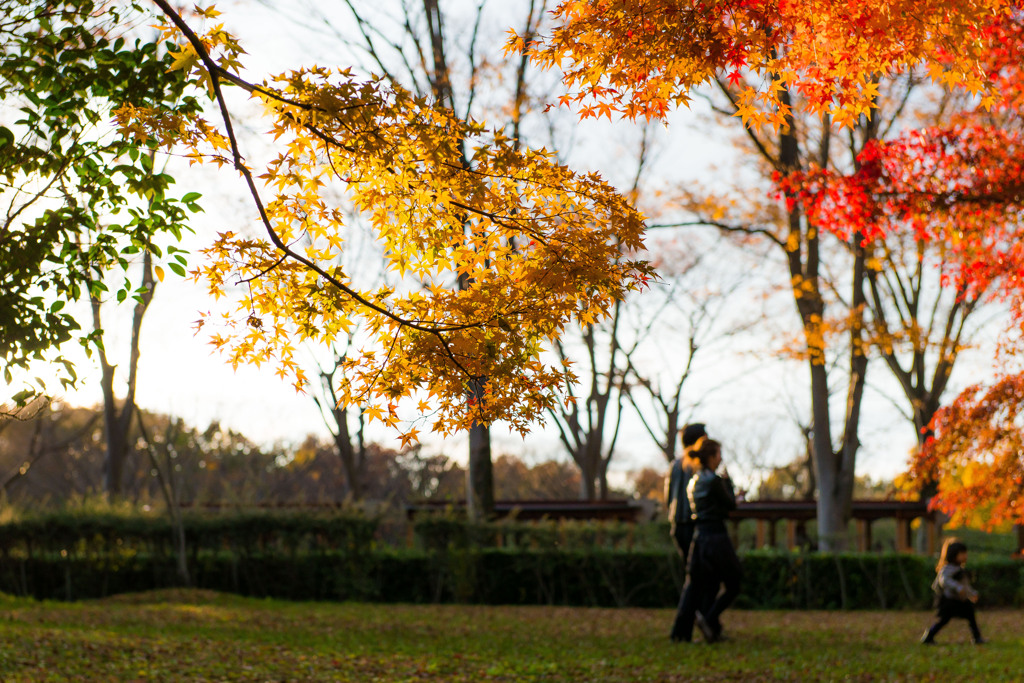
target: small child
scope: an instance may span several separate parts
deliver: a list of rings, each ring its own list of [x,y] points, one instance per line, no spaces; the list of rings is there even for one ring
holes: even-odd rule
[[[978,593],[970,584],[969,578],[964,568],[967,560],[967,546],[956,538],[950,538],[944,543],[936,570],[937,576],[931,587],[938,595],[938,604],[937,619],[922,637],[922,644],[935,644],[934,638],[945,625],[954,617],[967,620],[975,645],[986,642],[982,637],[976,621],[974,604],[978,599]]]

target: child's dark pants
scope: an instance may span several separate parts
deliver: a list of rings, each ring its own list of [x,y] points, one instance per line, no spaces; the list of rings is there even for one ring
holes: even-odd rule
[[[950,598],[940,596],[936,620],[927,632],[924,638],[924,642],[933,642],[934,638],[945,625],[953,618],[961,618],[967,620],[974,641],[981,641],[982,637],[976,621],[974,605],[970,601]]]

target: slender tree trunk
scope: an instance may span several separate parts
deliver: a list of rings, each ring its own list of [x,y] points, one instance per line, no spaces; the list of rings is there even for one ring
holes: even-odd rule
[[[469,431],[469,456],[467,466],[467,511],[471,519],[478,520],[493,518],[494,513],[494,494],[493,467],[489,426],[474,422]],[[445,51],[444,20],[437,0],[422,0],[430,38],[433,71],[430,77],[432,90],[438,104],[445,106],[455,111],[454,95],[450,77],[450,71]],[[484,378],[472,379],[471,394],[476,398],[482,398]],[[469,160],[462,142],[463,150],[462,165],[469,169]],[[459,275],[459,288],[466,286],[465,276]]]
[[[129,433],[136,408],[135,401],[137,371],[140,354],[140,341],[142,321],[152,299],[156,284],[152,266],[152,257],[149,251],[145,251],[143,258],[142,290],[133,311],[126,394],[122,405],[118,408],[114,388],[115,366],[110,364],[105,348],[101,345],[97,349],[102,372],[101,383],[103,397],[106,444],[106,456],[104,466],[105,490],[109,499],[116,500],[123,496],[123,471],[129,448]],[[98,332],[102,332],[101,303],[97,297],[90,295],[90,301],[92,309],[94,329]]]
[[[865,254],[861,235],[855,233],[851,239],[851,250],[854,255],[852,293],[851,301],[854,314],[851,316],[849,361],[850,375],[848,380],[842,439],[839,454],[839,482],[840,490],[837,495],[841,505],[845,524],[852,516],[852,500],[855,478],[856,455],[859,450],[859,426],[868,369],[867,342],[865,338],[863,313],[867,306],[865,287],[866,279]]]
[[[361,501],[365,494],[366,453],[362,425],[362,415],[360,415],[360,426],[356,435],[356,443],[353,444],[352,435],[348,423],[348,411],[344,408],[334,407],[331,412],[334,418],[337,430],[332,432],[335,448],[341,460],[348,487],[348,497],[354,501]]]
[[[493,518],[495,509],[493,469],[489,427],[474,422],[469,431],[469,456],[467,470],[467,512],[470,520],[481,521]],[[483,382],[474,380],[472,384],[474,398],[483,398]]]
[[[843,435],[838,451],[834,449],[831,426],[830,393],[822,325],[824,309],[820,295],[815,288],[813,295],[806,295],[798,300],[808,346],[811,383],[813,430],[811,441],[818,484],[817,517],[819,548],[823,550],[842,550],[847,544],[847,528],[851,513],[856,455],[859,448],[858,429],[867,369],[867,358],[864,352],[863,331],[855,324],[851,332],[850,373],[843,424]],[[862,291],[863,258],[860,254],[854,268],[854,310],[862,310],[863,299],[858,300],[856,292]],[[817,250],[817,241],[808,239],[808,262],[814,263]]]
[[[364,416],[361,409],[358,413],[358,426],[353,444],[353,434],[348,422],[349,409],[339,404],[339,398],[336,393],[334,377],[345,356],[334,351],[334,368],[330,370],[320,369],[322,397],[314,395],[313,399],[317,406],[334,443],[335,451],[341,462],[345,477],[345,483],[348,489],[347,498],[356,501],[362,500],[365,494],[366,454],[364,435]]]
[[[140,411],[137,415],[137,421],[151,464],[157,475],[157,479],[170,517],[173,531],[177,573],[182,584],[189,588],[192,584],[187,559],[187,546],[186,535],[179,491],[173,465],[169,456],[168,445],[175,437],[174,431],[180,423],[169,422],[164,439],[164,463],[157,457],[156,448],[150,437]]]
[[[598,489],[598,498],[603,501],[609,499],[608,472],[608,461],[601,459],[598,469],[599,469],[597,481]]]

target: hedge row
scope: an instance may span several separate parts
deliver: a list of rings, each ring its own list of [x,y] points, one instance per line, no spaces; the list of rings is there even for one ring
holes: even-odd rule
[[[410,525],[340,510],[244,510],[221,513],[190,511],[183,516],[189,556],[225,550],[240,554],[318,552],[341,551],[360,554],[381,547],[408,547],[410,530],[416,547],[428,551],[477,547],[531,549],[590,550],[594,548],[663,551],[672,549],[667,523],[631,524],[616,522],[560,521],[518,522],[514,520],[472,525],[461,519],[444,516],[423,516]],[[106,513],[84,513],[76,511],[36,516],[0,525],[0,556],[43,557],[51,555],[92,557],[137,552],[160,555],[172,553],[172,526],[167,516]]]
[[[449,517],[422,517],[412,527],[414,544],[390,522],[344,511],[266,511],[218,513],[188,512],[185,521],[189,575],[194,587],[251,595],[301,600],[347,600],[401,602],[670,607],[676,603],[684,574],[664,523],[630,525],[617,523],[565,522],[472,524]],[[171,526],[166,517],[77,511],[35,517],[0,525],[0,592],[51,599],[84,599],[178,585]],[[896,554],[831,554],[754,551],[743,554],[745,580],[740,607],[791,609],[927,608],[931,600],[929,586],[934,575],[934,558]],[[971,566],[986,606],[1024,606],[1024,563],[972,554]]]
[[[342,600],[423,603],[454,602],[485,604],[523,604],[637,607],[670,607],[676,604],[684,575],[676,554],[595,550],[590,552],[489,549],[473,549],[442,552],[396,551],[265,554],[203,553],[189,562],[194,587],[254,596],[299,600]],[[930,558],[893,554],[794,554],[755,552],[743,555],[744,583],[738,606],[748,608],[795,609],[924,609],[931,605],[930,583],[935,573]],[[120,558],[56,557],[0,558],[0,592],[60,600],[89,599],[120,593],[177,586],[174,558],[130,553]],[[972,560],[972,568],[985,606],[1024,606],[1024,566],[1010,559]]]
[[[362,515],[340,512],[242,511],[222,514],[196,512],[186,513],[183,522],[190,556],[224,550],[246,555],[270,551],[292,553],[311,550],[357,552],[367,552],[373,545],[379,521]],[[131,514],[67,512],[36,516],[0,525],[0,555],[34,558],[54,555],[84,557],[117,556],[138,552],[160,556],[172,553],[173,535],[170,519],[163,516]]]

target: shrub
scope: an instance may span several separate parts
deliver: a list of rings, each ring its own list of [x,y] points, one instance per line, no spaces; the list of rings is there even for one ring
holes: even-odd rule
[[[190,513],[185,519],[189,570],[195,587],[254,596],[302,600],[345,600],[425,603],[456,602],[491,604],[674,607],[685,576],[665,524],[636,525],[566,522],[470,524],[452,517],[427,517],[415,523],[416,544],[411,548],[384,547],[375,539],[377,520],[344,512],[242,511],[223,514]],[[0,593],[63,601],[178,586],[170,523],[163,519],[145,515],[59,513],[0,524]],[[759,609],[925,609],[933,602],[934,558],[892,553],[795,553],[773,550],[743,552],[744,585],[736,606]],[[1024,606],[1024,565],[1017,560],[972,554],[970,566],[985,607]]]

